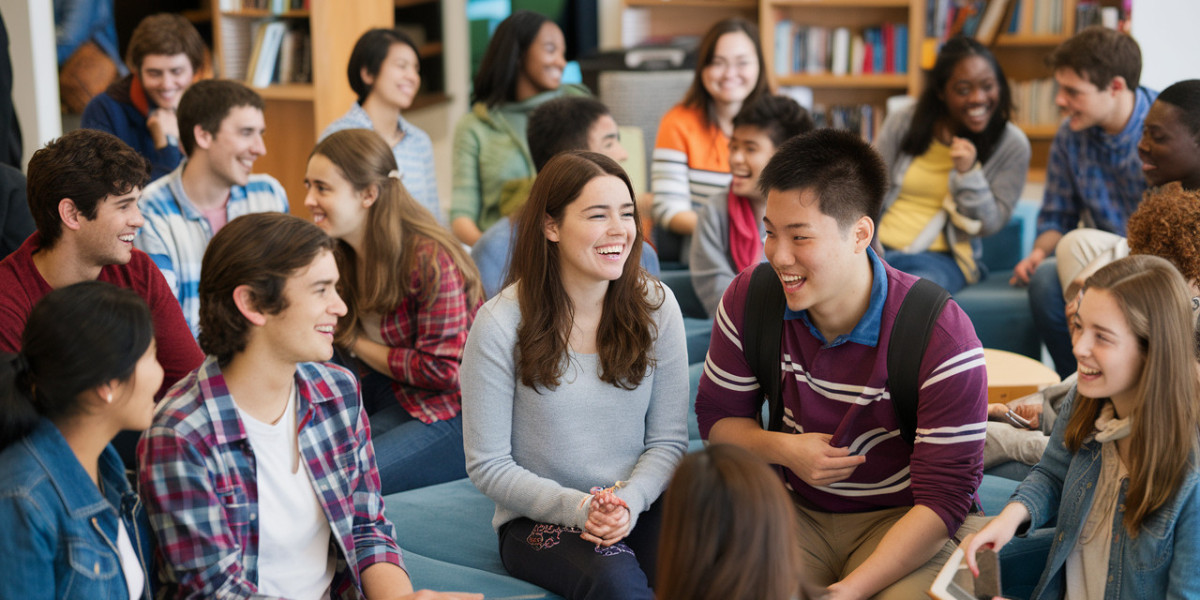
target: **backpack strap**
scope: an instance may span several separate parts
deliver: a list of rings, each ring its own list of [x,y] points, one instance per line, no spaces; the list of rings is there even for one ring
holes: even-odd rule
[[[893,324],[887,355],[888,386],[900,429],[901,436],[910,446],[914,444],[916,434],[920,365],[936,322],[951,294],[936,284],[926,279],[918,279],[905,296]]]
[[[782,377],[780,349],[782,337],[782,323],[786,300],[782,286],[776,273],[769,263],[764,262],[758,265],[752,273],[743,313],[742,335],[743,353],[752,372],[757,380],[769,406],[769,421],[763,427],[769,431],[782,431],[783,404],[780,397]]]

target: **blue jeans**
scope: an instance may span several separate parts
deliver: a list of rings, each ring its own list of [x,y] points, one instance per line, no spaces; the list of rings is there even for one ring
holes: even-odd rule
[[[372,370],[361,378],[363,400],[369,419],[374,450],[384,495],[459,479],[466,477],[461,414],[451,419],[426,424],[411,416],[398,402],[391,386],[392,380],[386,376]]]
[[[940,286],[952,295],[966,286],[966,278],[953,256],[948,253],[928,251],[912,254],[892,249],[886,249],[884,259],[887,263],[897,270],[932,281]]]
[[[1059,375],[1064,378],[1077,370],[1077,362],[1073,354],[1071,341],[1065,315],[1065,304],[1062,287],[1058,275],[1056,257],[1045,258],[1037,268],[1030,280],[1029,289],[1029,298],[1032,315],[1037,331],[1055,364],[1055,368]]]
[[[652,600],[661,518],[661,498],[640,515],[636,526],[626,539],[610,547],[602,548],[582,539],[578,529],[535,522],[527,518],[518,518],[503,524],[499,530],[500,555],[505,569],[514,576],[544,588],[571,600]]]

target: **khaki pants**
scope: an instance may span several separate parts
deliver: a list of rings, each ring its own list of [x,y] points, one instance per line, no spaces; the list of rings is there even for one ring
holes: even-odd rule
[[[798,519],[798,535],[802,549],[802,558],[805,570],[804,581],[815,588],[821,589],[843,579],[864,562],[874,552],[880,541],[895,523],[909,511],[911,507],[900,507],[864,513],[828,513],[812,510],[795,503]],[[875,600],[911,600],[929,597],[926,593],[940,569],[957,547],[957,541],[949,540],[937,554],[925,564],[874,596]],[[968,516],[955,536],[958,540],[977,531],[987,522],[982,516]]]
[[[1084,279],[1103,266],[1129,255],[1129,248],[1125,237],[1101,230],[1084,228],[1068,232],[1058,243],[1055,251],[1059,278],[1065,297],[1073,280],[1080,278]],[[1071,298],[1065,298],[1069,303]]]

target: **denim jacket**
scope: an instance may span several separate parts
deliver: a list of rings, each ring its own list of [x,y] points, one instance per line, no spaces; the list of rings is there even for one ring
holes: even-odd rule
[[[128,599],[128,591],[117,548],[118,518],[122,519],[128,535],[139,557],[143,574],[152,556],[148,524],[136,493],[130,488],[121,459],[111,445],[104,450],[99,460],[99,473],[105,492],[102,496],[55,425],[43,419],[32,433],[0,452],[0,563],[0,598]],[[150,599],[150,577],[148,573],[142,598]]]
[[[1112,524],[1112,538],[1105,600],[1144,598],[1157,600],[1192,599],[1200,598],[1200,503],[1197,491],[1200,484],[1197,456],[1194,451],[1183,484],[1171,499],[1142,522],[1138,537],[1129,536],[1122,522],[1128,480],[1122,481],[1117,511]],[[1042,459],[1014,493],[1013,500],[1023,503],[1031,515],[1030,531],[1057,517],[1057,525],[1047,564],[1031,600],[1064,598],[1066,591],[1066,561],[1080,535],[1080,531],[1091,508],[1095,486],[1101,470],[1101,444],[1094,440],[1086,441],[1074,455],[1064,446],[1064,436],[1077,391],[1073,388],[1064,402]]]

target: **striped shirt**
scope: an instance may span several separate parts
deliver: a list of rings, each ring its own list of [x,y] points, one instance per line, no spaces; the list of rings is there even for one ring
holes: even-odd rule
[[[260,530],[259,497],[254,451],[215,357],[210,357],[168,393],[138,445],[140,490],[158,542],[166,597],[249,598],[257,593]],[[341,367],[316,363],[299,363],[295,377],[299,453],[330,526],[337,565],[331,589],[331,598],[362,598],[360,575],[365,568],[380,562],[404,566],[392,525],[386,518],[366,414],[361,406],[357,380]]]
[[[159,268],[179,302],[193,337],[199,334],[199,306],[198,291],[202,258],[209,242],[215,233],[210,223],[187,197],[183,189],[181,177],[187,160],[169,174],[149,184],[143,191],[139,204],[145,222],[134,242],[135,246],[148,254]],[[268,174],[252,174],[246,186],[232,186],[226,208],[227,221],[246,214],[274,211],[288,213],[289,209],[286,194],[280,183]]]
[[[425,132],[399,116],[396,127],[404,134],[401,139],[392,149],[404,187],[420,204],[430,210],[438,221],[444,223],[445,219],[440,208],[434,160],[434,151],[430,136]],[[321,134],[322,140],[335,132],[346,129],[373,129],[373,122],[359,103],[355,102],[347,113],[329,125]]]
[[[665,227],[674,216],[702,205],[713,194],[721,191],[730,184],[728,138],[716,127],[707,123],[703,110],[677,105],[665,114],[659,126],[651,168],[651,190],[654,196],[652,211],[654,221]]]
[[[411,292],[394,310],[381,319],[381,337],[389,348],[388,361],[393,391],[399,403],[408,414],[426,424],[455,417],[461,409],[460,365],[469,329],[481,302],[471,304],[465,291],[463,278],[448,251],[431,239],[421,239],[417,249],[417,268],[408,273]],[[435,299],[432,305],[426,304],[423,284],[433,280],[435,266],[440,274],[437,290],[433,291]]]
[[[1135,103],[1131,117],[1123,130],[1118,135],[1109,135],[1098,125],[1078,132],[1072,131],[1064,120],[1053,140],[1047,167],[1043,202],[1037,225],[1038,234],[1051,230],[1066,233],[1082,225],[1124,236],[1127,218],[1137,209],[1147,185],[1137,150],[1145,117],[1159,92],[1140,86],[1135,92]]]
[[[814,509],[829,512],[861,512],[919,504],[932,509],[942,520],[952,536],[964,520],[982,476],[986,413],[986,375],[982,347],[968,318],[954,301],[947,302],[933,331],[920,367],[916,439],[911,447],[901,437],[889,390],[886,359],[893,324],[901,302],[917,278],[889,267],[870,252],[874,273],[871,302],[865,314],[852,332],[827,343],[804,313],[785,312],[781,349],[785,432],[831,434],[831,446],[849,448],[852,454],[868,458],[844,481],[818,487],[808,485],[788,469],[784,469],[786,484]],[[713,424],[726,417],[754,418],[758,414],[762,392],[742,352],[743,313],[752,271],[748,270],[734,279],[718,306],[710,347],[695,403],[702,438],[707,439]]]

